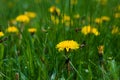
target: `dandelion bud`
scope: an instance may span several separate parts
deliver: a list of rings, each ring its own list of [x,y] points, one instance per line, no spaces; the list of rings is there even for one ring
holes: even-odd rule
[[[104,50],[104,46],[102,45],[98,47],[98,52],[99,54],[103,54]]]

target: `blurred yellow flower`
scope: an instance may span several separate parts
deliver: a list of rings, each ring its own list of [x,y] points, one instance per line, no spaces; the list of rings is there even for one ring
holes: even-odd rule
[[[120,5],[118,5],[115,7],[115,11],[120,11]]]
[[[120,18],[120,13],[115,13],[114,16],[116,18]]]
[[[55,15],[60,16],[60,9],[54,6],[52,6],[49,8],[49,12]]]
[[[100,24],[105,21],[110,21],[110,18],[107,16],[102,16],[101,18],[97,18],[95,19],[95,23]]]
[[[120,5],[118,5],[118,9],[120,12]]]
[[[70,21],[70,16],[66,15],[64,15],[62,20],[65,21]]]
[[[73,21],[71,20],[72,21],[67,21],[65,22],[65,26],[69,26],[68,27],[73,25]]]
[[[84,26],[81,30],[81,32],[85,35],[86,35],[91,32],[91,26]]]
[[[79,19],[80,17],[80,15],[79,14],[75,14],[73,17],[76,19]]]
[[[16,21],[20,22],[27,23],[30,21],[29,17],[25,15],[20,15],[16,17]]]
[[[35,28],[30,28],[29,27],[28,32],[33,33],[34,33],[38,30]]]
[[[17,27],[13,26],[9,26],[6,31],[10,33],[18,33],[18,31]]]
[[[111,33],[114,34],[119,33],[119,31],[118,27],[116,27],[114,26]]]
[[[15,19],[13,19],[8,22],[12,25],[16,25],[17,23]]]
[[[101,18],[96,18],[95,21],[95,23],[99,24],[103,23],[102,22]]]
[[[104,46],[102,45],[101,44],[98,48],[98,52],[99,54],[103,54],[104,50]]]
[[[76,5],[78,2],[78,0],[70,0],[70,2],[72,5]]]
[[[66,24],[64,25],[67,26],[73,25],[73,21],[71,20],[70,16],[64,14],[62,17],[62,23]]]
[[[63,41],[57,44],[56,47],[57,49],[58,47],[58,51],[63,51],[64,49],[68,52],[71,50],[75,50],[79,48],[79,44],[75,41],[71,40],[67,40]]]
[[[56,3],[59,3],[61,1],[59,0],[55,0]]]
[[[107,16],[102,16],[101,19],[103,21],[110,21],[110,18]]]
[[[35,18],[36,17],[36,13],[34,12],[25,12],[25,15],[29,17],[30,18]]]
[[[102,5],[106,5],[108,1],[109,0],[95,0],[98,2]]]
[[[97,29],[92,27],[89,25],[88,26],[84,26],[81,30],[81,32],[85,35],[86,35],[90,33],[92,33],[96,36],[98,36],[100,34]]]
[[[100,34],[96,28],[92,28],[91,33],[95,34],[97,36]]]
[[[59,24],[59,18],[56,16],[51,15],[51,21],[55,24]]]
[[[1,30],[0,33],[0,37],[4,36],[4,34]]]

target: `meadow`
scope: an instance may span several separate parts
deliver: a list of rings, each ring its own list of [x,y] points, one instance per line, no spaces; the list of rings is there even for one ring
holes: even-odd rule
[[[120,0],[0,0],[0,80],[120,80]]]

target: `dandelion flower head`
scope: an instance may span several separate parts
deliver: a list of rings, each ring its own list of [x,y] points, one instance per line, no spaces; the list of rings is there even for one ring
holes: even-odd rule
[[[76,5],[78,2],[78,0],[70,0],[70,1],[72,5]]]
[[[16,21],[20,22],[27,23],[30,21],[29,17],[25,15],[20,15],[16,17]]]
[[[60,9],[55,6],[51,6],[49,9],[50,14],[51,13],[59,16],[60,14]]]
[[[107,16],[102,16],[101,18],[97,18],[95,19],[95,23],[100,24],[105,21],[110,21],[110,18]]]
[[[65,14],[64,15],[62,18],[62,23],[66,24],[64,25],[67,26],[73,25],[73,21],[71,20],[70,16],[69,16]]]
[[[103,23],[102,22],[101,18],[96,18],[95,21],[95,23],[99,24]]]
[[[80,15],[79,14],[75,14],[73,17],[76,19],[79,19],[80,17]]]
[[[0,37],[4,36],[4,34],[1,30],[0,33]]]
[[[112,34],[116,34],[119,33],[119,28],[114,26],[111,32]]]
[[[115,13],[114,16],[116,18],[120,18],[120,13]]]
[[[36,13],[34,12],[25,12],[25,15],[29,17],[30,18],[35,18],[36,17]]]
[[[35,28],[30,28],[29,27],[28,32],[33,33],[34,33],[38,30]]]
[[[110,18],[107,16],[102,16],[101,19],[103,21],[110,21]]]
[[[86,35],[91,32],[91,26],[90,25],[88,26],[84,26],[81,31],[82,33]]]
[[[89,25],[88,26],[84,26],[81,30],[81,32],[85,35],[86,35],[90,33],[92,33],[97,36],[100,34],[96,28],[92,27]]]
[[[63,41],[57,44],[56,47],[57,49],[58,47],[58,51],[63,51],[64,49],[68,52],[71,50],[75,50],[79,48],[79,44],[75,41],[71,40],[67,40]]]
[[[91,32],[97,36],[100,34],[96,28],[92,28]]]
[[[51,15],[51,21],[55,24],[59,24],[59,18],[53,15]]]
[[[9,26],[6,31],[10,33],[18,33],[18,31],[17,27],[13,26]]]

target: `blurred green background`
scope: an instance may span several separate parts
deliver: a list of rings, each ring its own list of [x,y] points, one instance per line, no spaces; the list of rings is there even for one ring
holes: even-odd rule
[[[120,23],[119,25],[120,19],[120,0],[0,0],[0,29],[4,34],[4,36],[0,37],[0,80],[119,80],[120,78],[120,51]],[[85,41],[85,47],[74,50],[69,52],[70,75],[68,75],[68,71],[66,65],[67,59],[64,57],[65,53],[64,51],[60,52],[56,49],[56,45],[60,42],[66,40],[74,40],[81,45]],[[12,23],[12,20],[16,19],[16,17],[20,15],[25,13],[26,11],[35,13],[37,16],[29,21],[31,22],[23,24],[25,30],[21,31],[22,23]],[[95,28],[99,31],[100,35],[96,36],[93,34],[89,34],[85,35],[80,31],[83,27],[89,25]],[[16,26],[20,32],[18,34],[14,33],[10,33],[5,30],[10,26]],[[53,11],[53,13],[49,12],[51,5],[60,10],[60,15],[53,14],[54,12],[57,13],[57,10]],[[109,17],[109,20],[104,20],[100,23],[95,21],[96,18],[100,18],[104,16]],[[104,47],[102,58],[100,55],[97,48],[101,45],[105,46]],[[38,30],[32,35],[27,30],[32,27]],[[66,14],[70,19],[67,18],[63,19]],[[54,19],[50,18],[54,15]],[[75,15],[80,15],[76,17]],[[7,40],[3,39],[7,38]],[[102,64],[99,63],[102,62]],[[58,24],[57,22],[58,19]]]

